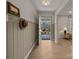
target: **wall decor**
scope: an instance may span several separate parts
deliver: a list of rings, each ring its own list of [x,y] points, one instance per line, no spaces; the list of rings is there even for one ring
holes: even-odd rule
[[[20,18],[19,25],[20,29],[23,29],[27,27],[28,25],[28,21],[24,20],[26,19]]]
[[[17,16],[20,17],[20,12],[19,8],[14,5],[11,3],[7,1],[7,12],[9,13]]]

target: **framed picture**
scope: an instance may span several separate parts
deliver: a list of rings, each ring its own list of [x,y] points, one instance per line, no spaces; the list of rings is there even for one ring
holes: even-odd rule
[[[16,16],[20,17],[20,12],[19,8],[15,6],[9,2],[7,0],[7,12]]]

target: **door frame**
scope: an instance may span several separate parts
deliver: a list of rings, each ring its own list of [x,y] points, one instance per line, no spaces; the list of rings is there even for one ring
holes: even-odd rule
[[[50,21],[51,25],[50,23],[50,40],[52,40],[51,30],[52,20],[52,16],[39,16],[39,43],[41,40],[41,36],[40,38],[41,34],[40,29],[40,25],[41,19],[46,19],[50,19],[51,23]],[[45,18],[45,17],[46,17],[47,18]]]

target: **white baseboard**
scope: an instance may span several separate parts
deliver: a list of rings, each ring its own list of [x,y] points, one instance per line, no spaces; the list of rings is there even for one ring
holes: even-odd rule
[[[32,47],[24,58],[25,59],[27,59],[35,46],[35,45],[34,43]]]

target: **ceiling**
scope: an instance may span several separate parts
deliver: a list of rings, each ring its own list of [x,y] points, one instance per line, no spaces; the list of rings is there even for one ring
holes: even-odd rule
[[[46,6],[42,4],[42,0],[31,0],[34,6],[35,6],[38,11],[55,11],[62,7],[64,7],[62,6],[66,4],[68,0],[49,0],[50,4]]]
[[[72,0],[69,0],[68,2],[64,7],[59,13],[59,15],[72,15],[73,8],[73,4]],[[71,14],[70,12],[71,10]]]

